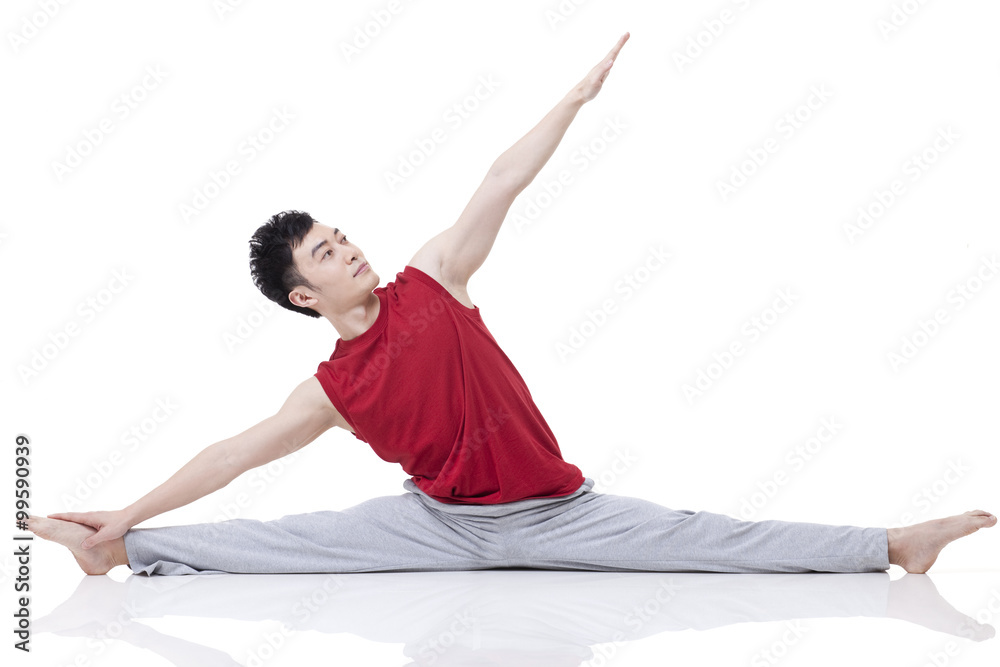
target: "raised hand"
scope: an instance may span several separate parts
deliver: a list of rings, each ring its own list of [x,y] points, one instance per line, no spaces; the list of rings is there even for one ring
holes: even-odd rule
[[[583,101],[587,102],[593,99],[599,93],[606,78],[619,52],[625,43],[630,38],[630,33],[626,32],[602,61],[595,65],[587,75],[576,87],[581,91]]]

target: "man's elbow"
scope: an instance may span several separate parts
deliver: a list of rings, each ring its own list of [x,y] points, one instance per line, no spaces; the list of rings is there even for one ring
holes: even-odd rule
[[[494,163],[484,180],[484,184],[497,193],[502,193],[512,200],[532,182],[534,175],[524,170],[511,166],[502,166]]]

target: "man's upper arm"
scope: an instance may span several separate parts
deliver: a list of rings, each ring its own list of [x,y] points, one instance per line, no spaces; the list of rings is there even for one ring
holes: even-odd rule
[[[408,264],[427,273],[446,286],[453,286],[464,291],[470,277],[483,264],[491,249],[509,209],[515,198],[523,188],[509,179],[490,171],[484,179],[454,224],[428,241],[414,256]]]
[[[241,471],[249,470],[289,454],[307,445],[327,430],[335,426],[345,426],[346,422],[330,402],[317,378],[313,375],[294,389],[277,413],[231,439],[229,455]]]

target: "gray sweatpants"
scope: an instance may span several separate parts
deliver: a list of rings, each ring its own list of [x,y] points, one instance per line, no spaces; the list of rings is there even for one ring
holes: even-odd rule
[[[560,570],[707,572],[756,573],[783,572],[871,572],[888,570],[887,529],[769,520],[750,522],[711,512],[671,509],[643,499],[593,491],[594,481],[588,477],[575,493],[557,498],[530,499],[494,505],[446,504],[429,497],[407,477],[402,495],[376,497],[341,511],[322,511],[290,515],[274,520],[234,519],[215,523],[132,529],[123,536],[132,572],[153,575],[176,575],[206,573],[325,573],[473,570],[513,567]]]

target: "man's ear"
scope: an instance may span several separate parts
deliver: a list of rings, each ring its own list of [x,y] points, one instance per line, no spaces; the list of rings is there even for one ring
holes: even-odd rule
[[[299,307],[312,308],[317,304],[318,300],[313,296],[304,290],[306,289],[302,286],[298,286],[289,293],[289,299],[292,304]]]

